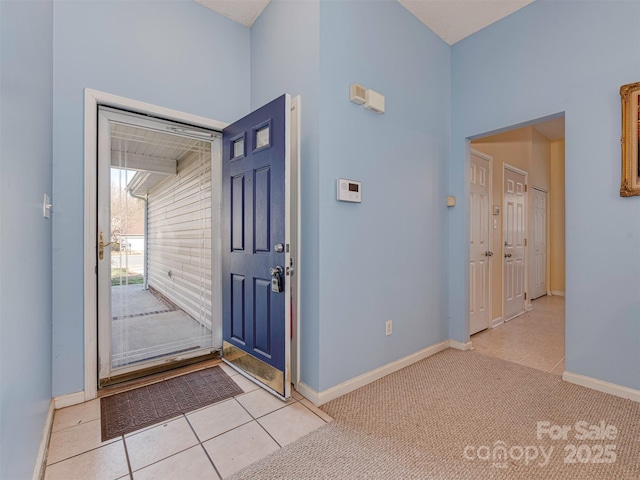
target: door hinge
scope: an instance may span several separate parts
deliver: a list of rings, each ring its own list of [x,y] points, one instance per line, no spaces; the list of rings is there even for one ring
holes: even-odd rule
[[[524,240],[524,246],[527,247],[528,243],[526,237]]]
[[[528,185],[526,184],[525,183],[524,188],[525,193],[528,192]]]
[[[527,300],[527,294],[525,291],[524,296],[524,300]]]

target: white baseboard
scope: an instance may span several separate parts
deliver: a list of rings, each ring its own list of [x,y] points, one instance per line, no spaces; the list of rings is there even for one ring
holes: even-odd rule
[[[504,322],[503,323],[514,319],[527,312],[525,311],[527,310],[522,310],[508,318],[504,318]]]
[[[491,327],[489,328],[494,328],[502,324],[504,324],[504,319],[503,317],[499,317],[494,319],[491,321]]]
[[[452,348],[463,351],[470,350],[473,348],[471,340],[465,343],[460,342],[450,339],[449,342],[449,347]]]
[[[632,400],[636,402],[640,402],[640,390],[638,390],[586,376],[565,371],[562,376],[562,379],[567,382],[575,384],[588,388],[606,393],[623,398]]]
[[[321,392],[319,392],[302,382],[298,383],[298,392],[317,406],[319,406],[359,388],[414,363],[446,349],[450,347],[450,340],[445,340],[414,353],[353,378]]]
[[[44,425],[40,444],[32,478],[34,480],[42,480],[44,477],[46,465],[46,461],[48,449],[52,428],[55,408],[54,407],[54,400],[51,399]]]
[[[556,296],[566,297],[565,292],[566,291],[553,290],[555,291],[551,291],[551,295]]]
[[[320,405],[319,400],[319,393],[314,389],[303,382],[299,381],[296,389],[299,393],[310,401],[315,405],[318,406]]]
[[[81,391],[70,394],[59,396],[53,398],[54,406],[56,410],[66,407],[82,403],[85,401],[85,391]]]

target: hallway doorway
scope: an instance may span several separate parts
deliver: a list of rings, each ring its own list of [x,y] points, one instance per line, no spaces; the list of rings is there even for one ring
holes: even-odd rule
[[[554,119],[474,139],[471,143],[471,164],[473,172],[474,156],[480,154],[492,160],[491,197],[488,245],[489,280],[491,320],[479,327],[475,319],[474,298],[470,302],[470,339],[475,351],[561,375],[564,369],[565,269],[565,203],[564,116]],[[472,184],[470,199],[472,206],[474,189]],[[477,289],[471,288],[471,295],[477,294]],[[470,263],[474,263],[474,257],[470,254]],[[470,274],[476,270],[470,265]]]
[[[565,218],[564,117],[554,119],[474,139],[471,143],[470,178],[474,178],[473,171],[478,155],[491,159],[491,178],[487,180],[489,204],[481,210],[488,213],[489,221],[482,221],[482,225],[488,224],[489,233],[486,247],[475,252],[471,244],[469,272],[470,292],[470,336],[485,328],[493,328],[532,309],[532,299],[548,295],[565,296]],[[490,321],[479,326],[475,320],[478,302],[477,274],[478,252],[483,253],[488,272],[486,286],[490,299],[486,309],[490,314]],[[475,240],[474,219],[480,217],[474,213],[474,197],[478,197],[476,185],[471,185],[469,201],[472,207],[470,241]],[[544,209],[540,208],[540,195],[544,195]],[[519,179],[510,178],[518,172],[525,176]]]

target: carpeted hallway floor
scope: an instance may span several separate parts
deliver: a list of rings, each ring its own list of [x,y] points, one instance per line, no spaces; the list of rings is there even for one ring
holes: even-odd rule
[[[336,420],[233,476],[234,480],[249,479],[542,479],[640,479],[640,404],[564,382],[558,376],[470,351],[465,352],[448,349],[335,400],[321,407]],[[582,438],[585,430],[599,438],[595,439]]]

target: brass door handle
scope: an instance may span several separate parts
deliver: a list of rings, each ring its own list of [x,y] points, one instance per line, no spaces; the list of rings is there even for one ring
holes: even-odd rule
[[[99,237],[98,252],[99,258],[101,261],[104,257],[104,248],[113,245],[119,246],[121,245],[117,242],[112,242],[114,241],[105,244],[104,241],[103,232],[100,232]]]

